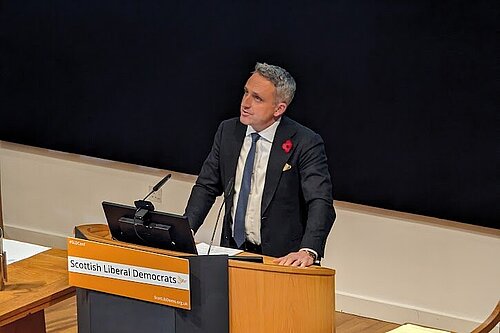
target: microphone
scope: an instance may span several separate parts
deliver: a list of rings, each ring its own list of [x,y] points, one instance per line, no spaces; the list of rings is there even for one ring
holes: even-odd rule
[[[136,236],[140,239],[146,244],[147,243],[140,235],[137,231],[137,225],[141,224],[148,229],[147,219],[147,215],[149,211],[154,211],[155,209],[154,205],[149,201],[145,200],[153,193],[157,191],[171,178],[171,174],[167,174],[164,178],[160,180],[144,198],[145,199],[134,201],[136,209],[133,220],[134,221],[133,225]]]
[[[148,194],[144,200],[151,194],[157,191],[171,178],[171,174],[168,174],[153,187],[152,191]]]
[[[148,194],[144,197],[143,201],[147,199],[151,194],[157,191],[171,178],[171,174],[167,174],[164,178],[160,180],[161,181],[157,183]]]
[[[209,246],[207,253],[207,255],[209,255],[213,244],[214,238],[218,224],[220,216],[222,209],[225,204],[227,200],[231,195],[233,191],[234,185],[234,177],[229,180],[224,192],[225,194],[224,199],[219,209],[215,225],[213,231]]]
[[[167,174],[164,178],[160,180],[144,198],[145,199],[133,201],[137,209],[144,209],[147,211],[154,211],[154,205],[150,202],[145,200],[151,195],[151,194],[157,191],[171,178],[171,174]]]

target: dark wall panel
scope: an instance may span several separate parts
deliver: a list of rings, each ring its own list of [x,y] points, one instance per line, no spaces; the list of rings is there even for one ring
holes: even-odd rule
[[[211,1],[130,1],[0,0],[0,139],[14,142],[196,174],[208,152],[218,123],[225,118],[237,115],[243,85],[257,60],[284,66],[294,75],[298,83],[297,95],[288,112],[290,116],[320,133],[326,142],[336,199],[498,228],[500,214],[498,188],[498,70],[496,37],[498,12],[496,1]]]

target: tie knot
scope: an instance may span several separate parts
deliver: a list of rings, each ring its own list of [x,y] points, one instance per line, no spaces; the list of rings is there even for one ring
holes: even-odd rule
[[[257,142],[260,138],[260,135],[258,133],[254,132],[255,133],[251,133],[252,139],[252,143],[253,143]]]

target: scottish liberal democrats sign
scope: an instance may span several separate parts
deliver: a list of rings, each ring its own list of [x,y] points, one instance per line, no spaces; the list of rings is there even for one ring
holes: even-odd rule
[[[68,260],[69,284],[74,286],[108,293],[156,303],[190,310],[189,261],[185,259],[92,241],[73,238],[68,238]]]

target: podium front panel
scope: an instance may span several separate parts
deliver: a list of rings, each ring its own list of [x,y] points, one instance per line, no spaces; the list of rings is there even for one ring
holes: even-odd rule
[[[77,289],[77,295],[78,333],[107,333],[118,332],[122,333],[151,332],[203,333],[211,332],[229,333],[229,319],[228,256],[184,256],[189,262],[191,297],[191,310],[187,310],[106,293],[85,289]],[[77,238],[88,239],[80,231],[75,232]]]
[[[77,293],[78,332],[82,333],[86,332],[91,333],[107,333],[118,332],[122,333],[155,332],[162,333],[175,332],[175,311],[170,307],[110,294],[78,288]]]

